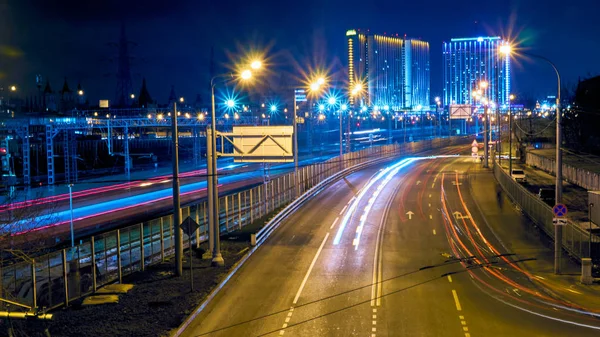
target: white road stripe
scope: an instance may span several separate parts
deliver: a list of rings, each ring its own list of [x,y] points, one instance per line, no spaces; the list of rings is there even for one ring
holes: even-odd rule
[[[336,218],[332,224],[330,228],[330,229],[334,229],[333,228],[339,219],[339,217],[336,217]]]
[[[301,284],[293,301],[293,304],[296,304],[306,283],[309,276],[321,252],[323,247],[329,236],[329,232],[328,232],[325,237],[320,246],[314,257],[308,270]]]
[[[339,215],[342,215],[347,208],[349,206],[347,205],[349,204],[345,205],[343,209],[340,211]]]

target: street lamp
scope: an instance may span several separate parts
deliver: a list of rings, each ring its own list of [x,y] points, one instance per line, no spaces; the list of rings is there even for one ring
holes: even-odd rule
[[[509,97],[508,107],[509,127],[509,173],[512,177],[512,121],[513,117],[511,113],[511,104],[512,100],[516,97],[512,94],[510,94]]]
[[[184,103],[184,97],[180,97],[179,100],[180,103]]]
[[[556,164],[555,171],[556,175],[555,179],[555,203],[558,204],[562,203],[562,152],[561,148],[562,142],[562,118],[560,108],[561,80],[560,74],[556,66],[549,59],[539,55],[521,52],[522,55],[543,60],[551,66],[555,72],[557,77],[556,115]],[[554,268],[555,274],[560,273],[560,263],[562,244],[562,226],[555,226],[555,264]],[[513,49],[509,44],[505,44],[500,47],[500,52],[508,56],[513,53]]]
[[[79,91],[78,89],[78,94],[79,96],[83,96],[84,95],[84,91],[80,89]]]
[[[214,266],[224,266],[224,261],[220,249],[220,236],[218,194],[217,165],[216,138],[216,117],[215,94],[215,87],[218,79],[231,78],[235,76],[231,74],[224,74],[213,77],[210,82],[211,88],[211,124],[207,136],[207,158],[208,188],[209,210],[209,227],[211,231],[209,237],[209,242],[212,242],[212,259],[211,264]],[[240,72],[238,76],[243,80],[248,82],[252,77],[252,71],[245,69]],[[261,61],[253,61],[250,65],[252,69],[259,70],[262,66]],[[227,107],[232,108],[236,105],[233,99],[226,100]]]
[[[484,106],[484,115],[483,119],[484,127],[484,168],[489,168],[488,150],[489,152],[488,145],[488,136],[487,132],[488,118],[487,119],[488,113],[488,100],[486,97],[482,97],[481,95],[487,87],[489,83],[483,81],[478,84],[481,89],[479,89],[472,94],[475,99],[479,100]]]

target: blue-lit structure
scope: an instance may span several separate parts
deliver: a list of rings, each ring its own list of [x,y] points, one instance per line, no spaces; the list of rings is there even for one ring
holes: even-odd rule
[[[474,38],[455,38],[443,43],[444,71],[444,90],[443,103],[446,107],[451,104],[473,104],[472,90],[478,87],[480,81],[488,81],[488,87],[483,96],[488,97],[490,101],[503,105],[508,104],[510,92],[510,58],[500,52],[500,47],[508,42],[498,37],[478,37]]]
[[[357,83],[364,84],[364,93],[361,97],[351,98],[350,104],[357,100],[359,105],[378,106],[389,105],[392,110],[413,110],[418,106],[428,107],[430,96],[430,76],[429,43],[424,41],[396,36],[379,35],[360,32],[359,30],[348,30],[346,34],[348,51],[348,72],[350,89]]]

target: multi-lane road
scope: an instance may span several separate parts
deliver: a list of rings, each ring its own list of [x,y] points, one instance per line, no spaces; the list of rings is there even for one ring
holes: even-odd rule
[[[536,255],[510,255],[486,224],[485,216],[479,212],[470,191],[479,187],[473,179],[477,165],[470,157],[453,156],[435,158],[399,159],[352,174],[323,191],[292,216],[256,251],[208,304],[190,320],[183,336],[519,336],[597,336],[600,323],[593,315],[580,313],[586,310],[566,303],[546,291],[526,263]]]

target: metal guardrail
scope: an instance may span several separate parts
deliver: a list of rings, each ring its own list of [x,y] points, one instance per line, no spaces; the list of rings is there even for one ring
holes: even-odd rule
[[[35,307],[50,309],[69,304],[73,300],[94,292],[101,286],[122,280],[123,276],[143,270],[148,266],[161,262],[174,253],[174,228],[171,214],[153,220],[94,236],[90,240],[70,249],[65,249],[38,257],[34,260],[0,267],[0,297]],[[335,157],[323,162],[299,168],[296,178],[293,172],[281,175],[267,183],[253,188],[219,198],[220,220],[220,230],[222,234],[234,231],[252,223],[256,220],[294,201],[296,196],[306,198],[336,177],[380,160],[403,154],[409,154],[460,143],[463,138],[445,138],[409,143],[380,146],[345,154],[342,161]],[[183,233],[184,248],[191,244],[198,246],[208,238],[207,200],[182,209],[183,220],[189,216],[201,226],[190,237]],[[266,237],[266,232],[276,229],[265,227],[258,236]],[[0,303],[0,310],[4,309],[4,304]]]
[[[554,226],[552,221],[553,217],[552,208],[530,192],[520,184],[515,181],[498,165],[494,164],[493,171],[496,179],[504,190],[509,196],[534,223],[538,226],[550,237],[554,240]],[[581,262],[581,258],[590,257],[589,244],[590,240],[590,236],[589,232],[583,230],[578,226],[567,219],[567,225],[561,227],[563,231],[562,236],[562,247],[571,255]],[[591,238],[593,247],[600,244],[600,237],[593,234]],[[597,249],[592,248],[592,252],[597,253]]]

